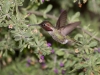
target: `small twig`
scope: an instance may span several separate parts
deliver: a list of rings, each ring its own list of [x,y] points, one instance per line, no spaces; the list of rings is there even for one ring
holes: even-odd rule
[[[39,16],[43,16],[43,13],[36,11],[28,11],[27,13],[31,15],[32,14],[38,15]],[[83,27],[78,26],[77,28],[81,29],[81,30],[87,34],[92,37],[93,35],[93,34],[89,32],[89,31],[82,28]],[[59,19],[55,16],[51,16],[53,15],[46,14],[47,17],[52,19],[56,20]],[[100,42],[100,38],[99,38],[95,36],[94,39],[95,39]]]
[[[97,6],[95,0],[92,0],[93,7],[96,12],[97,12]]]
[[[57,55],[55,54],[54,58],[53,56],[54,62],[54,67],[56,67],[57,59]]]

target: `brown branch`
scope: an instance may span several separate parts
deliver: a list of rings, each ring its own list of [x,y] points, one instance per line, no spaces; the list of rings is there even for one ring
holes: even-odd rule
[[[28,14],[31,14],[29,15],[34,14],[39,16],[43,16],[43,13],[36,11],[28,11]],[[55,16],[51,16],[53,15],[46,14],[47,17],[53,19],[57,20],[58,18]]]
[[[27,13],[31,15],[32,14],[38,15],[39,16],[43,16],[43,13],[36,11],[28,11]],[[77,28],[81,29],[81,30],[90,36],[93,37],[93,34],[87,30],[83,29],[82,27],[78,26]],[[56,20],[59,19],[55,16],[51,16],[53,15],[46,14],[47,17],[52,19]],[[94,35],[94,39],[95,39],[100,42],[100,38],[99,38],[95,36]],[[29,15],[28,14],[28,16],[29,16]]]
[[[93,34],[86,30],[81,27],[77,27],[79,28],[84,32],[95,39],[100,42],[100,38],[97,37],[93,35]]]

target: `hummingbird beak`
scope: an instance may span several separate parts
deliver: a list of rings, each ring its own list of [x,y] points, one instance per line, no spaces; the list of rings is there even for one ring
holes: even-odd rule
[[[35,24],[31,25],[29,23],[29,26],[41,26],[39,24]]]

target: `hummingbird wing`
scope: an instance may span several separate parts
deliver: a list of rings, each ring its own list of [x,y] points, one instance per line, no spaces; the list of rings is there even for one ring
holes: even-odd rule
[[[59,29],[62,35],[65,36],[75,29],[77,26],[81,24],[81,22],[80,21],[76,21],[78,22],[71,23],[62,27]]]
[[[65,9],[60,15],[58,19],[56,25],[57,30],[58,29],[63,26],[65,25],[67,17],[67,11]]]

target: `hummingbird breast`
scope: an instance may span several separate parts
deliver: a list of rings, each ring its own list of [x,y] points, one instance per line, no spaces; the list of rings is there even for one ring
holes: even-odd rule
[[[52,31],[48,31],[48,32],[52,37],[54,40],[62,44],[64,44],[68,43],[68,41],[65,35],[64,37],[60,32],[61,31],[55,30]]]

